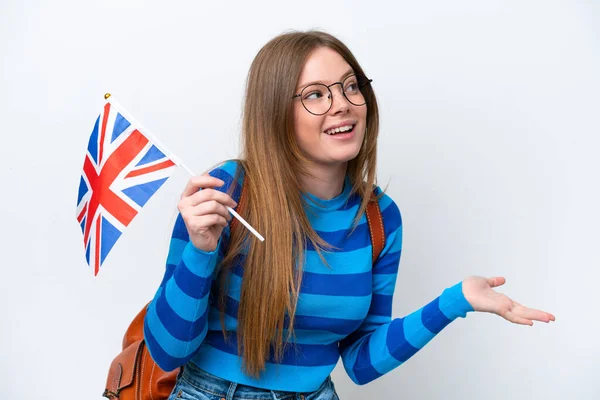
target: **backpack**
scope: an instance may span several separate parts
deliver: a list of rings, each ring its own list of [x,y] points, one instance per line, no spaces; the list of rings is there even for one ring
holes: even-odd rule
[[[124,336],[122,344],[122,352],[115,357],[110,366],[105,388],[102,396],[110,399],[129,400],[166,400],[172,391],[182,367],[169,372],[163,371],[153,360],[145,344],[143,329],[146,310],[149,303],[147,303],[131,322]],[[385,245],[385,234],[381,212],[374,190],[367,207],[366,214],[372,245],[372,258],[374,264]],[[238,214],[243,208],[245,197],[245,185],[242,184],[242,191],[238,207]],[[236,228],[238,222],[235,218],[230,225],[232,230]]]

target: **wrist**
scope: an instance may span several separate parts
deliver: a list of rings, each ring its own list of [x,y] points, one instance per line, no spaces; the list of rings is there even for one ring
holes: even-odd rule
[[[458,282],[458,283],[444,290],[444,291],[440,297],[440,308],[447,317],[452,320],[461,317],[465,317],[468,312],[472,312],[474,310],[471,304],[466,298],[463,291],[463,282]]]
[[[197,248],[192,242],[188,242],[182,255],[182,260],[187,268],[195,274],[199,276],[207,276],[211,275],[215,268],[217,261],[218,251],[220,240],[213,251],[207,251]]]

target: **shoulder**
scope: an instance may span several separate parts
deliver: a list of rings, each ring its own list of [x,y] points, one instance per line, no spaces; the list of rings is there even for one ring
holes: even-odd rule
[[[232,159],[230,160],[226,160],[216,165],[216,166],[209,170],[209,175],[215,177],[224,181],[225,183],[221,189],[218,189],[222,191],[227,191],[232,185],[234,190],[237,186],[241,186],[243,182],[244,176],[244,170],[241,160]],[[235,186],[233,184],[235,180]]]
[[[385,230],[387,236],[388,235],[402,227],[402,218],[400,209],[397,204],[388,193],[384,192],[379,186],[375,186],[374,192],[379,198],[378,202],[381,212]]]
[[[215,166],[208,171],[209,175],[221,179],[227,183],[225,184],[231,184],[234,178],[238,179],[240,184],[242,182],[244,170],[240,161],[238,160],[232,159],[223,161]]]

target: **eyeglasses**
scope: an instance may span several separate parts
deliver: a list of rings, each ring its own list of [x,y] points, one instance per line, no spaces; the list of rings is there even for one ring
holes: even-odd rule
[[[353,105],[358,106],[366,105],[366,99],[370,97],[371,93],[371,88],[370,83],[373,81],[360,74],[354,74],[347,77],[341,82],[336,82],[329,85],[319,84],[311,84],[302,89],[301,93],[292,96],[292,98],[300,97],[303,107],[310,113],[316,115],[322,115],[327,113],[331,109],[333,102],[333,96],[330,88],[335,85],[340,85],[342,89],[341,91],[346,100]]]

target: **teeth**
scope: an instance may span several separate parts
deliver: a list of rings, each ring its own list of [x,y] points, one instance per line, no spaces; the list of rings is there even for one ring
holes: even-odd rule
[[[352,129],[353,126],[352,125],[349,125],[345,126],[332,129],[325,131],[326,134],[331,135],[336,133],[345,132],[346,132]]]

